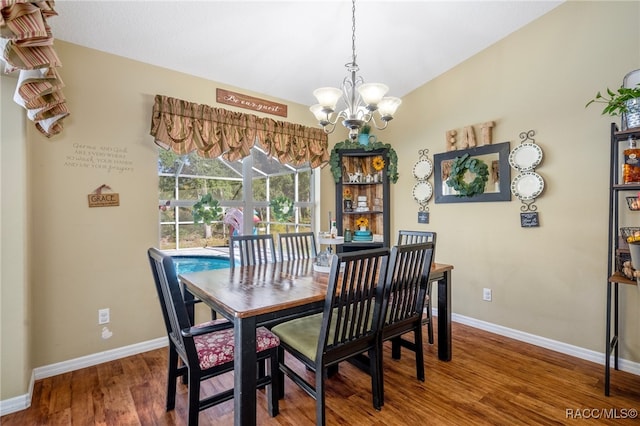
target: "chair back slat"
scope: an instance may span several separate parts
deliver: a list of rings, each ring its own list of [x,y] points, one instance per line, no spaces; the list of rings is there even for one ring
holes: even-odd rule
[[[383,328],[404,322],[420,320],[424,307],[427,289],[429,272],[433,261],[434,246],[432,242],[399,245],[392,248],[390,256],[385,285],[385,300],[382,317],[383,321]]]
[[[275,260],[275,246],[272,233],[265,235],[232,236],[230,240],[230,266],[235,268],[236,256],[235,252],[237,247],[239,254],[240,266],[251,265],[257,265],[267,263],[273,263]]]
[[[279,234],[279,248],[280,260],[308,259],[316,257],[317,251],[314,232],[299,232],[297,233],[285,233]]]
[[[328,356],[334,359],[339,359],[367,349],[377,337],[380,323],[384,284],[388,257],[388,249],[383,248],[338,254],[333,256],[323,314],[323,321],[319,341],[317,357],[324,357]]]
[[[155,248],[148,249],[148,255],[167,331],[168,336],[176,347],[176,351],[185,359],[190,363],[197,362],[197,355],[194,343],[192,339],[185,339],[182,335],[181,330],[191,328],[191,324],[180,285],[178,280],[174,262],[171,256],[165,254]]]
[[[432,242],[435,247],[437,233],[429,231],[422,231],[400,230],[398,233],[398,240],[397,245],[414,244],[425,242]]]

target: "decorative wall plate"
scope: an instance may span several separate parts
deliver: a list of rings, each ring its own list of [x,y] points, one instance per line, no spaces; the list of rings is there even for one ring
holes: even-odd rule
[[[517,175],[511,183],[511,191],[513,195],[523,201],[535,199],[541,194],[544,188],[544,181],[540,175],[534,172],[524,172]]]
[[[413,173],[415,178],[419,180],[423,180],[428,178],[432,174],[433,168],[433,163],[428,159],[424,159],[417,161],[413,168]]]
[[[509,163],[513,168],[522,172],[529,171],[533,169],[540,164],[543,156],[542,150],[536,143],[525,142],[517,146],[509,155]]]
[[[431,197],[433,192],[433,188],[429,182],[423,181],[425,182],[419,182],[414,185],[412,193],[414,198],[416,202],[421,203],[419,204],[426,203]]]

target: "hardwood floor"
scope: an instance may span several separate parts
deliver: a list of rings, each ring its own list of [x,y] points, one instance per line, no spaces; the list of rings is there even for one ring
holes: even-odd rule
[[[402,361],[391,360],[389,346],[385,346],[385,405],[380,412],[372,407],[370,378],[350,364],[341,365],[339,373],[327,382],[327,423],[331,425],[553,425],[574,424],[623,425],[640,423],[631,410],[640,410],[640,377],[620,371],[613,371],[610,398],[603,395],[603,366],[459,324],[453,323],[453,361],[446,363],[437,360],[437,347],[425,344],[426,381],[422,383],[415,378],[415,361],[411,353],[404,351]],[[166,413],[164,408],[166,377],[166,347],[92,367],[37,381],[34,388],[32,406],[27,410],[3,416],[0,421],[3,426],[25,425],[184,425],[186,417],[186,386],[179,385],[175,411]],[[280,402],[280,413],[275,419],[268,416],[264,391],[258,391],[258,425],[315,425],[314,400],[287,379],[285,399]],[[229,401],[200,413],[200,425],[233,425],[233,402]],[[204,384],[203,393],[233,384],[231,374]]]

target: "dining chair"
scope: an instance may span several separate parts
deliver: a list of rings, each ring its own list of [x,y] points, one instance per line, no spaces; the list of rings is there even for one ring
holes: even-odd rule
[[[434,246],[432,242],[410,244],[394,246],[391,250],[386,277],[382,313],[381,338],[382,342],[392,340],[392,358],[400,359],[401,347],[405,347],[415,352],[416,370],[417,380],[425,381],[422,333],[422,317],[425,303],[429,272],[433,261]],[[384,404],[384,384],[381,382],[378,388],[381,393],[380,398]],[[402,336],[408,333],[413,333],[413,341],[409,341]]]
[[[435,250],[436,238],[436,232],[422,231],[400,230],[398,233],[398,245],[419,243],[424,242],[432,242]],[[432,317],[432,284],[430,281],[427,286],[426,303],[425,301],[426,313],[426,318],[422,321],[427,325],[428,339],[429,344],[434,344],[434,333]]]
[[[287,260],[304,259],[315,258],[317,255],[317,249],[315,240],[315,236],[313,232],[300,232],[296,233],[283,233],[278,235],[279,243],[279,253],[281,261]]]
[[[234,393],[233,389],[227,389],[200,400],[201,382],[224,373],[234,371],[234,331],[230,322],[225,320],[216,320],[193,326],[189,318],[172,258],[155,248],[149,248],[148,256],[158,295],[169,341],[169,353],[166,410],[171,412],[175,407],[177,378],[187,378],[188,388],[188,425],[197,425],[200,411],[233,398]],[[258,327],[256,331],[257,358],[260,365],[269,361],[269,375],[260,375],[257,380],[258,388],[267,387],[268,410],[271,416],[276,416],[279,411],[278,397],[279,393],[278,352],[279,338],[263,327]]]
[[[231,236],[230,241],[230,267],[234,268],[237,261],[235,251],[238,250],[240,266],[261,264],[266,263],[271,263],[275,262],[275,248],[274,239],[272,234],[258,235]]]
[[[279,380],[280,389],[279,396],[284,397],[284,374],[316,400],[316,425],[325,425],[325,381],[329,369],[350,358],[366,353],[371,361],[369,365],[372,387],[373,406],[377,409],[381,408],[379,386],[381,382],[382,366],[381,362],[382,348],[379,331],[385,277],[389,250],[384,248],[336,254],[332,255],[332,260],[323,312],[298,318],[277,325],[271,329],[280,339],[279,355],[280,369],[283,375]],[[285,351],[304,364],[307,370],[315,372],[315,380],[312,384],[286,364]]]

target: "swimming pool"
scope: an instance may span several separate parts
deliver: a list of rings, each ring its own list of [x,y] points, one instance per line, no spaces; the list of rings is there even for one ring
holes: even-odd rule
[[[172,256],[177,273],[178,274],[197,272],[205,270],[229,268],[230,264],[229,258],[218,256]]]

